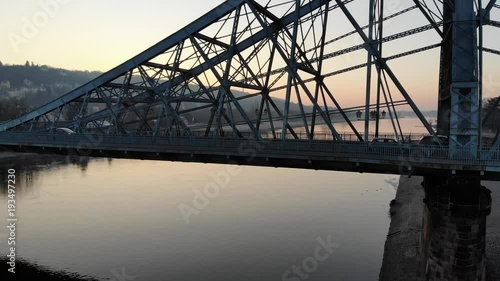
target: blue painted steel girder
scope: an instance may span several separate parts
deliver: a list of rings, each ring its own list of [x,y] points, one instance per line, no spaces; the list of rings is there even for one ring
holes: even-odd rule
[[[443,5],[444,19],[444,36],[442,45],[441,62],[440,92],[438,114],[438,133],[448,135],[450,140],[449,147],[450,151],[449,155],[453,158],[458,149],[469,148],[471,158],[476,158],[480,142],[480,110],[481,106],[478,49],[478,19],[475,12],[473,0],[454,0]]]

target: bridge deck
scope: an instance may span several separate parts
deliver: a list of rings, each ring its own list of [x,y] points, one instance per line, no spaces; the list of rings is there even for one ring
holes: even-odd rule
[[[104,157],[161,160],[210,163],[225,163],[243,165],[248,165],[347,171],[358,172],[427,175],[439,173],[450,173],[481,174],[484,179],[493,180],[500,180],[500,150],[493,152],[488,149],[481,150],[474,158],[465,151],[453,159],[448,159],[448,151],[447,147],[407,144],[385,145],[372,145],[362,142],[345,142],[318,140],[302,140],[244,139],[222,138],[132,136],[81,134],[68,135],[27,133],[23,132],[0,132],[0,146],[15,151],[29,151],[41,153],[50,153]]]

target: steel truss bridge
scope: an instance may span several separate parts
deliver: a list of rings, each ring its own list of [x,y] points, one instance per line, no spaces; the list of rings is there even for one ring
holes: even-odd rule
[[[475,174],[487,179],[500,179],[500,140],[498,132],[486,137],[483,126],[499,102],[487,109],[483,102],[483,95],[500,76],[484,62],[497,60],[500,53],[495,44],[500,21],[500,7],[495,0],[405,0],[395,6],[391,1],[377,0],[362,1],[358,0],[228,0],[187,26],[143,52],[90,82],[23,116],[0,125],[0,143],[4,148],[97,156],[274,166],[366,172],[429,175],[437,172]],[[419,80],[416,61],[434,61],[439,82],[436,88],[438,114],[436,130],[427,120],[414,99],[430,87]],[[401,125],[401,108],[411,110],[429,135],[446,135],[450,142],[427,146],[409,143],[406,136],[408,129]],[[381,135],[380,115],[387,113],[397,145],[370,146],[370,139]],[[415,72],[412,80],[421,84],[410,91],[401,77]],[[57,135],[53,128],[66,127],[77,133],[72,135]],[[348,96],[362,106],[342,107]],[[356,122],[358,112],[364,113],[361,127]]]

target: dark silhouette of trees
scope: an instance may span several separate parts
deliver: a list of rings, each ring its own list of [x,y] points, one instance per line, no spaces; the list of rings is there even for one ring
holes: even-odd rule
[[[491,98],[487,100],[484,104],[483,110],[484,118],[487,118],[486,119],[483,124],[485,129],[494,130],[496,130],[495,131],[500,129],[500,95],[499,97]]]
[[[29,112],[31,110],[30,109],[26,102],[25,98],[17,97],[7,97],[9,98],[0,99],[0,121],[5,121],[16,118]]]

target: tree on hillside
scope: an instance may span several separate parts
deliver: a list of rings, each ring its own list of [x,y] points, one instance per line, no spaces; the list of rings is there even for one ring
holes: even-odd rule
[[[1,99],[0,102],[0,121],[4,121],[14,119],[29,112],[30,109],[27,104],[25,98],[15,97],[11,97],[9,98]]]
[[[500,95],[499,97],[491,98],[487,100],[484,104],[483,108],[484,118],[486,119],[483,124],[485,129],[496,130],[500,129]]]
[[[25,67],[29,67],[30,65],[29,61],[26,61],[25,66]]]
[[[3,64],[0,60],[0,66],[3,66]]]

